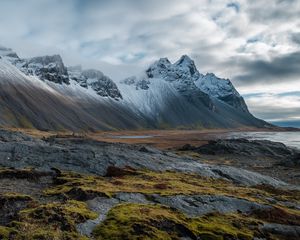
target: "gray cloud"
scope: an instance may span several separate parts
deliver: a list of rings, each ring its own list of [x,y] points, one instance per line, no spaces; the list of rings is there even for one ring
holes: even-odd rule
[[[62,0],[1,0],[0,7],[0,44],[14,48],[21,57],[60,53],[67,65],[71,65],[80,63],[84,66],[98,68],[115,79],[120,79],[139,71],[158,58],[167,57],[174,61],[184,54],[189,54],[194,58],[201,72],[214,72],[222,77],[231,78],[238,88],[243,90],[248,87],[250,91],[252,85],[262,83],[275,85],[281,82],[295,82],[299,77],[300,45],[300,0],[271,0],[267,2],[258,0],[203,0],[200,5],[199,0],[100,0]],[[264,116],[261,109],[258,116]]]
[[[295,79],[299,78],[300,74],[300,51],[296,52],[293,52],[289,54],[286,54],[274,57],[274,58],[268,61],[264,60],[256,60],[252,61],[247,60],[243,60],[240,62],[242,69],[243,74],[235,76],[235,79],[238,85],[249,85],[249,82],[253,84],[256,83],[274,83],[278,82],[287,81],[287,82],[291,79]]]
[[[293,42],[300,45],[300,32],[296,32],[298,33],[293,33],[291,34],[291,38],[292,42]]]
[[[300,11],[299,8],[299,1],[297,0],[272,0],[267,3],[263,1],[247,1],[247,3],[249,3],[247,7],[247,11],[252,21],[259,22],[268,23],[273,22],[288,21],[299,18]]]

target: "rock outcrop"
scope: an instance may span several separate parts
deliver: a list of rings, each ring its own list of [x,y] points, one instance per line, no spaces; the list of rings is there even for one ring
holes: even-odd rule
[[[289,166],[299,166],[300,164],[299,155],[300,157],[300,150],[292,148],[286,146],[282,143],[278,142],[274,142],[266,140],[258,140],[236,139],[220,139],[211,141],[206,145],[198,147],[190,147],[186,146],[182,149],[190,150],[204,154],[215,155],[226,155],[226,154],[247,156],[251,157],[260,158],[266,158],[266,157],[280,160],[280,165]]]
[[[110,78],[106,76],[100,71],[94,69],[82,70],[80,66],[79,68],[78,66],[76,67],[72,67],[68,68],[71,80],[74,80],[79,83],[81,87],[88,88],[90,88],[96,92],[99,96],[104,97],[109,97],[116,100],[122,99],[122,96],[117,86]]]
[[[62,84],[62,83],[69,84],[69,78],[67,69],[64,65],[64,64],[60,55],[52,55],[54,56],[49,56],[35,57],[30,59],[26,59],[24,64],[21,66],[21,70],[25,73],[29,75],[37,76],[38,77],[42,80],[47,80],[55,83]]]

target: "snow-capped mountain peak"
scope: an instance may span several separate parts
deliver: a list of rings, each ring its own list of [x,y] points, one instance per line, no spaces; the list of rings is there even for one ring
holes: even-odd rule
[[[201,74],[198,70],[194,61],[188,55],[182,55],[179,60],[172,64],[167,58],[161,58],[153,63],[149,67],[145,72],[146,76],[139,77],[135,76],[126,79],[122,82],[128,85],[135,85],[137,90],[141,88],[142,89],[147,90],[151,84],[152,80],[150,79],[161,79],[166,81],[172,83],[174,88],[176,88],[178,92],[190,98],[191,95],[195,96],[199,96],[203,99],[205,99],[204,102],[209,103],[208,106],[213,107],[209,100],[205,95],[207,95],[212,98],[216,98],[235,108],[239,109],[246,112],[248,111],[247,107],[243,99],[234,87],[229,79],[224,79],[217,77],[214,73]]]
[[[184,55],[173,65],[175,65],[181,68],[189,71],[191,75],[193,75],[198,72],[198,71],[194,62],[189,56],[185,55]]]
[[[167,66],[171,64],[171,63],[168,58],[164,57],[165,58],[161,58],[152,65],[158,65],[163,66],[163,65]]]
[[[228,79],[221,79],[211,73],[203,75],[197,69],[194,61],[185,54],[173,64],[166,58],[162,58],[153,63],[142,73],[119,82],[118,86],[108,77],[99,70],[91,69],[84,70],[81,66],[70,67],[66,68],[60,55],[36,57],[27,59],[20,58],[12,49],[0,47],[0,84],[4,98],[0,103],[0,123],[11,124],[5,117],[6,112],[1,110],[1,105],[4,100],[4,106],[9,106],[14,112],[10,113],[14,118],[14,126],[22,126],[23,116],[34,126],[52,129],[58,127],[65,126],[71,129],[85,127],[105,128],[116,127],[125,129],[129,126],[142,127],[192,127],[219,127],[252,126],[261,126],[266,124],[265,122],[255,119],[249,112],[243,99]],[[16,91],[20,94],[10,94],[15,92]]]
[[[42,80],[47,80],[56,83],[63,84],[61,83],[69,84],[69,80],[67,68],[66,68],[60,55],[53,55],[51,56],[47,56],[35,57],[27,59],[24,59],[22,62],[17,64],[20,67],[21,71],[22,71],[28,75],[32,75],[37,76]]]
[[[196,86],[202,91],[208,94],[209,96],[220,99],[220,100],[225,102],[235,108],[240,109],[245,112],[248,112],[248,109],[246,105],[244,100],[235,88],[229,79],[225,79],[217,77],[215,74],[211,73],[207,73],[206,75],[200,75],[200,76],[195,82]]]
[[[172,82],[180,80],[191,80],[199,77],[199,73],[196,67],[194,62],[191,58],[186,55],[183,55],[178,61],[173,64],[166,58],[161,58],[157,61],[150,65],[150,67],[146,70],[146,74],[147,74],[149,78],[162,78],[165,80]]]
[[[196,85],[204,92],[214,97],[222,97],[230,95],[233,95],[240,96],[240,95],[234,87],[229,79],[225,79],[217,77],[214,73],[208,73],[200,76],[195,82]]]
[[[101,71],[93,69],[82,70],[81,66],[74,66],[76,67],[72,67],[68,68],[70,79],[76,81],[82,87],[86,88],[90,88],[94,91],[100,96],[104,97],[108,97],[112,98],[116,100],[122,99],[122,96],[116,84],[108,77],[104,75]]]

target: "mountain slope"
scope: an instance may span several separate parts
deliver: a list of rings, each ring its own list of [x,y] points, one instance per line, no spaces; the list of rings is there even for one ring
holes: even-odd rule
[[[88,90],[77,86],[72,80],[69,85],[52,83],[48,81],[41,81],[39,78],[25,75],[14,66],[0,58],[0,123],[2,126],[25,127],[33,127],[41,129],[47,129],[60,130],[64,129],[77,130],[81,129],[86,130],[98,129],[133,128],[139,127],[139,119],[127,109],[117,104],[111,99],[102,99]]]
[[[193,61],[186,54],[173,64],[166,58],[162,58],[151,65],[139,76],[130,77],[117,84],[98,70],[92,69],[84,70],[79,67],[66,67],[60,55],[36,57],[24,60],[9,48],[0,47],[0,122],[1,126],[24,127],[31,127],[42,129],[60,130],[62,129],[79,130],[155,128],[210,128],[214,127],[223,128],[241,127],[245,126],[258,127],[270,126],[265,122],[257,119],[250,114],[243,99],[235,89],[229,80],[220,79],[211,74],[203,75],[197,69]]]
[[[124,96],[125,103],[138,113],[144,114],[150,117],[157,127],[223,127],[227,128],[247,126],[264,127],[270,126],[265,122],[258,119],[249,113],[248,109],[243,99],[235,89],[229,80],[225,80],[216,78],[212,80],[199,73],[193,61],[187,56],[182,56],[177,62],[173,64],[166,58],[162,58],[154,63],[143,73],[139,76],[130,77],[122,81],[118,86],[122,92],[127,92]],[[220,82],[218,86],[217,81]]]

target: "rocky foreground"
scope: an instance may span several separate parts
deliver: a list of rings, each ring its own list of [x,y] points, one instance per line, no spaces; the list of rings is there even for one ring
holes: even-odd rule
[[[266,140],[257,140],[253,141],[245,139],[219,139],[209,141],[208,143],[200,146],[194,146],[187,144],[179,148],[180,152],[191,154],[199,154],[198,158],[200,161],[210,159],[209,162],[214,162],[215,164],[228,165],[259,172],[265,175],[271,176],[296,185],[300,185],[300,150],[286,146],[279,142],[274,142]]]
[[[207,164],[198,156],[211,156],[211,159],[229,151],[232,156],[236,156],[240,149],[234,152],[212,142],[204,147],[185,146],[180,152],[163,151],[147,146],[100,142],[82,137],[68,136],[55,136],[39,139],[20,133],[0,130],[0,239],[212,239],[300,239],[300,187],[286,183],[284,178],[277,179],[255,172],[231,166]],[[269,148],[275,146],[278,151],[272,150],[277,156],[274,161],[284,161],[279,156],[287,153],[282,152],[285,147],[269,143]],[[241,141],[241,143],[235,142],[234,146],[247,149],[254,143]],[[258,151],[263,155],[267,153],[261,148],[267,144],[262,144]],[[253,151],[243,153],[243,159],[248,157]],[[298,167],[297,159],[293,161],[293,169]],[[297,153],[292,152],[293,157],[297,158]],[[265,158],[273,158],[269,155]]]

